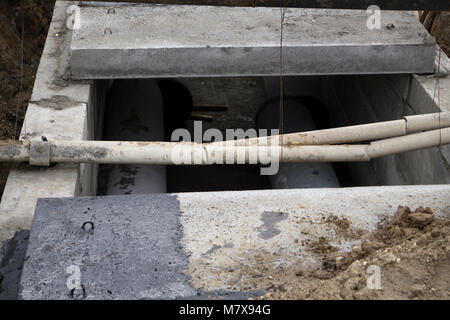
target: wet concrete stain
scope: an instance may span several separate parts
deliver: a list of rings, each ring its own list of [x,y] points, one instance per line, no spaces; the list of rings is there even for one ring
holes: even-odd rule
[[[276,224],[288,218],[289,214],[285,212],[275,211],[264,211],[261,215],[261,220],[264,224],[257,228],[260,237],[266,240],[274,237],[281,233],[281,230],[276,228]]]
[[[12,239],[5,243],[3,245],[0,249],[0,300],[12,300],[16,299],[18,294],[23,265],[27,248],[30,231],[28,230],[21,230],[16,233]]]
[[[114,184],[116,186],[118,185],[121,190],[127,190],[123,193],[125,194],[131,194],[133,190],[133,189],[130,188],[134,187],[136,175],[138,172],[139,167],[138,166],[128,165],[119,165],[119,170],[121,174],[120,178],[121,179]]]
[[[205,257],[209,257],[211,254],[219,249],[224,248],[233,248],[234,246],[234,244],[232,243],[225,243],[223,246],[214,244],[208,251],[205,252],[200,256]]]
[[[62,110],[77,106],[84,102],[80,102],[63,95],[54,95],[49,99],[43,99],[36,101],[30,101],[30,103],[40,106],[40,107],[49,108],[56,110]]]
[[[144,124],[143,126],[141,119],[140,119],[138,114],[136,108],[132,108],[131,107],[130,112],[128,119],[121,121],[121,130],[123,131],[127,131],[131,132],[135,134],[138,134],[142,132],[148,132],[149,130]]]

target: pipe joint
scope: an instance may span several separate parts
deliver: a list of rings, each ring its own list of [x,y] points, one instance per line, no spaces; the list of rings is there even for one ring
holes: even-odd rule
[[[50,160],[51,144],[48,142],[35,140],[37,141],[31,141],[30,144],[30,152],[29,163],[30,165],[39,166],[50,166]]]

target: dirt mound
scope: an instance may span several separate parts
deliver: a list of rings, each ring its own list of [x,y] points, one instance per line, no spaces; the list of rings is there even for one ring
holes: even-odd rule
[[[311,248],[322,260],[322,265],[320,269],[307,272],[300,270],[292,270],[278,274],[272,280],[272,290],[260,299],[450,299],[450,220],[436,220],[430,208],[424,208],[420,207],[413,211],[409,208],[400,206],[394,216],[390,221],[380,224],[375,232],[367,234],[361,236],[362,244],[353,247],[351,252],[343,254],[328,244],[326,240],[320,238],[318,242],[312,244]],[[337,225],[343,225],[345,231],[352,228],[344,222]],[[330,223],[336,223],[336,218],[329,218]]]

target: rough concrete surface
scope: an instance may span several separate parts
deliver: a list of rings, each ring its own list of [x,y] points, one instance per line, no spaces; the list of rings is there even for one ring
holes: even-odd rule
[[[21,284],[21,299],[66,299],[77,298],[132,299],[209,297],[216,298],[250,297],[270,289],[265,278],[300,268],[308,273],[322,267],[321,250],[328,247],[341,254],[351,252],[353,247],[361,244],[363,235],[375,231],[379,223],[393,216],[398,205],[431,207],[437,220],[450,216],[450,186],[436,186],[382,187],[330,189],[310,189],[199,193],[138,195],[84,198],[41,199],[38,205],[29,242]],[[66,269],[72,265],[79,266],[82,288],[71,293],[66,285],[74,271]],[[345,222],[348,229],[340,227]]]
[[[184,249],[189,255],[188,273],[194,286],[206,290],[226,289],[236,291],[252,289],[265,289],[266,281],[256,281],[261,277],[275,277],[276,274],[301,268],[306,272],[320,268],[322,263],[321,256],[314,252],[314,246],[324,236],[328,245],[336,248],[339,253],[350,252],[353,246],[362,244],[362,235],[375,231],[379,222],[392,216],[399,205],[408,206],[415,209],[420,206],[432,208],[437,218],[448,218],[450,211],[450,188],[447,184],[439,186],[394,186],[330,189],[307,189],[198,193],[178,193],[181,212],[180,220],[183,227],[183,237],[181,241]],[[348,220],[351,226],[350,233],[343,233],[325,221],[332,216]]]
[[[88,106],[92,105],[91,96],[92,87],[90,81],[72,81],[68,79],[67,68],[70,52],[71,31],[66,28],[66,11],[68,6],[78,3],[77,1],[57,1],[54,8],[53,19],[50,25],[47,38],[34,83],[33,91],[23,124],[21,132],[21,139],[39,139],[43,136],[50,140],[80,140],[90,138],[90,133],[93,129],[88,120],[88,114],[93,110]],[[93,174],[84,174],[93,166],[85,165],[57,165],[50,168],[41,168],[25,166],[17,166],[10,171],[0,205],[0,243],[11,239],[17,230],[30,228],[37,197],[74,196],[80,194],[85,194],[90,191],[80,177],[85,177],[87,182],[93,179]],[[86,187],[82,192],[81,187]]]
[[[13,238],[0,247],[0,300],[12,300],[17,299],[18,292],[22,270],[29,238],[30,231],[26,230],[17,231]]]
[[[260,295],[262,291],[232,292],[226,290],[204,291],[193,287],[188,283],[189,277],[182,272],[187,266],[187,256],[181,247],[180,240],[182,229],[179,223],[179,203],[176,196],[164,194],[117,196],[90,198],[39,199],[29,244],[22,278],[19,298],[26,299],[199,299],[225,297],[232,299],[246,298],[251,296]],[[77,287],[73,280],[79,269],[80,282]]]
[[[113,5],[113,11],[104,6],[81,6],[82,27],[73,31],[71,63],[72,77],[80,79],[151,77],[261,75],[278,75],[280,70],[280,40],[281,20],[279,8],[250,8],[164,5]],[[323,10],[290,8],[286,10],[283,26],[283,53],[284,75],[318,74],[403,73],[420,73],[433,72],[435,42],[413,14],[407,12],[384,11],[380,29],[370,30],[367,26],[368,15],[365,10]]]
[[[179,239],[181,232],[178,221],[179,205],[175,196],[155,195],[129,198],[116,197],[93,199],[88,198],[40,200],[37,209],[27,254],[28,259],[25,265],[21,283],[22,289],[20,295],[21,299],[68,299],[74,297],[65,283],[70,275],[66,273],[67,268],[73,265],[80,268],[82,290],[76,287],[75,291],[84,291],[85,299],[133,299],[176,298],[196,295],[196,291],[187,283],[188,278],[180,272],[186,266],[187,260],[179,245]],[[93,225],[85,225],[87,221]]]

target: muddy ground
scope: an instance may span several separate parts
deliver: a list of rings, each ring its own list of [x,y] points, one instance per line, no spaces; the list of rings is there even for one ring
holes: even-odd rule
[[[352,252],[345,256],[336,256],[336,251],[327,242],[325,238],[316,243],[311,244],[311,248],[323,261],[323,267],[315,272],[305,272],[301,269],[287,273],[280,272],[255,281],[265,281],[270,292],[260,299],[450,299],[450,220],[436,221],[427,209],[420,208],[414,214],[405,208],[400,208],[396,215],[398,219],[380,226],[377,232],[369,235],[362,235],[345,221],[331,218],[328,223],[335,224],[343,232],[350,236],[362,236],[366,240],[362,246],[353,248]],[[28,102],[30,98],[36,72],[44,44],[54,4],[54,0],[1,0],[0,8],[0,139],[10,139],[18,137]],[[450,56],[450,12],[430,15],[424,22],[446,52]],[[367,285],[368,278],[376,274],[380,270],[381,289],[370,289]],[[3,189],[10,166],[0,163],[0,196]],[[376,280],[371,286],[378,288]],[[285,288],[289,281],[290,289]]]

